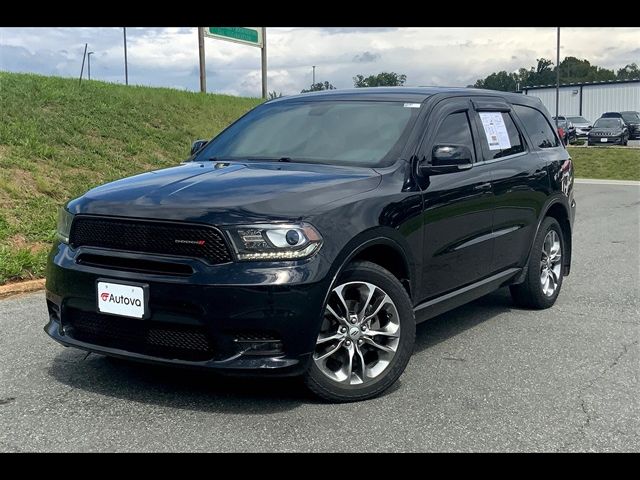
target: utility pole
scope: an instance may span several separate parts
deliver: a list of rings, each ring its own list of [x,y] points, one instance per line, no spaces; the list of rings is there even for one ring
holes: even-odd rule
[[[199,56],[199,65],[200,73],[199,71],[200,81],[200,90],[202,93],[206,93],[206,82],[205,59],[204,34],[204,27],[198,27],[198,34]]]
[[[128,75],[127,54],[127,48],[126,31],[126,27],[123,27],[124,47],[124,56],[125,76],[125,84],[128,85]]]
[[[558,126],[559,106],[559,95],[560,73],[560,27],[557,27],[557,50],[556,73],[556,109],[555,113],[556,121],[556,127]]]
[[[312,86],[315,85],[315,70],[316,66],[314,64],[312,67]]]
[[[81,71],[79,79],[79,86],[81,83],[81,81],[83,73],[85,60],[88,45],[89,44],[85,43],[85,47],[83,55]]]
[[[95,53],[92,50],[90,53],[89,51],[87,55],[88,67],[88,80],[91,80],[90,63],[90,56]]]
[[[266,27],[262,27],[262,40],[263,44],[261,50],[261,56],[262,78],[262,96],[265,100],[268,94],[267,87],[267,50],[266,31]]]

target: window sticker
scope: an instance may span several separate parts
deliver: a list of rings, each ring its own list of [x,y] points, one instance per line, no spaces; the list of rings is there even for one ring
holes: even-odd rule
[[[421,104],[419,103],[404,103],[404,107],[407,108],[420,108]]]
[[[502,150],[511,148],[509,136],[501,112],[479,112],[482,123],[490,150]]]

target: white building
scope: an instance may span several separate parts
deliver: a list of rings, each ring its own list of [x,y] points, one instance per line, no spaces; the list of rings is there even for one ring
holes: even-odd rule
[[[632,80],[581,83],[561,85],[559,89],[559,116],[581,116],[592,122],[601,116],[605,112],[614,111],[640,111],[640,79]],[[547,85],[543,86],[532,86],[522,88],[522,94],[539,97],[551,114],[555,116],[555,108],[556,90],[555,85]]]

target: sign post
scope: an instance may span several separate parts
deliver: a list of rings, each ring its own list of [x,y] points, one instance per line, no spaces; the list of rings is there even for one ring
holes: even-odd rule
[[[266,27],[199,27],[200,62],[201,68],[200,72],[201,78],[201,91],[204,91],[202,86],[204,83],[203,77],[204,73],[204,36],[257,47],[261,49],[262,88],[262,97],[267,98],[267,62],[266,39]]]
[[[266,35],[266,27],[262,27],[262,39],[261,58],[262,96],[263,100],[267,98],[267,58]]]
[[[199,69],[200,89],[201,93],[206,93],[206,80],[205,61],[204,38],[204,31],[203,27],[198,27],[198,33],[199,55]]]

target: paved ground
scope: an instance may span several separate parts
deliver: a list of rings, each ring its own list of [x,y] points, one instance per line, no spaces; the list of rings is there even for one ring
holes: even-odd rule
[[[254,381],[221,379],[211,375],[127,363],[64,348],[49,340],[42,330],[46,315],[41,292],[0,302],[0,323],[6,333],[0,337],[0,451],[52,450],[57,451],[293,451],[495,451],[640,451],[639,324],[640,186],[578,184],[574,266],[555,307],[538,313],[514,308],[506,291],[500,291],[418,327],[416,352],[399,384],[381,398],[357,404],[327,405],[314,401],[294,381]]]

